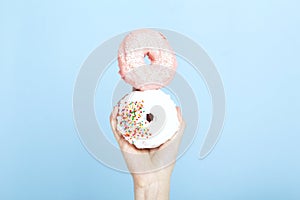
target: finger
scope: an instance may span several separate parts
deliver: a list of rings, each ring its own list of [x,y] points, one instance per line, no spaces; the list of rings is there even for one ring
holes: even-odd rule
[[[177,131],[176,132],[170,139],[159,147],[158,150],[159,150],[169,147],[167,148],[172,148],[177,151],[177,150],[179,147],[179,145],[181,141],[184,131],[184,130],[186,126],[185,121],[181,119],[182,120]]]
[[[121,136],[118,130],[117,129],[117,121],[116,116],[117,118],[118,109],[116,105],[113,109],[113,110],[110,116],[110,122],[112,130],[116,139],[120,146],[120,142]]]
[[[182,115],[180,107],[177,106],[176,108],[177,112],[177,116],[180,123],[182,120]]]
[[[116,105],[113,109],[113,110],[110,116],[110,121],[112,130],[115,132],[116,130],[117,118],[116,120],[117,116],[118,109]]]
[[[180,124],[179,123],[179,127],[176,133],[170,140],[171,140],[178,136],[178,134],[182,136],[183,133],[186,125],[185,122],[182,117],[182,113],[180,107],[177,106],[176,108],[177,112],[177,116]]]
[[[178,145],[180,143],[186,124],[185,126],[185,122],[182,118],[181,110],[180,107],[177,106],[176,108],[177,112],[177,116],[180,124],[179,125],[178,129],[174,135],[167,141],[159,147],[155,149],[151,150],[154,152],[160,149],[165,148],[165,147],[170,145],[171,144],[175,145],[174,144],[174,143]]]
[[[179,129],[178,128],[177,134],[180,134],[182,137],[182,135],[184,132],[184,130],[186,126],[186,124],[182,117],[182,113],[180,107],[176,107],[177,111],[177,116],[180,124]]]
[[[182,125],[185,125],[183,124],[182,123],[178,130],[174,135],[173,137],[156,149],[151,152],[152,160],[154,162],[160,163],[161,164],[165,166],[167,166],[176,162],[178,152],[183,134],[183,129],[184,129]]]
[[[180,126],[177,132],[179,132],[183,134],[185,127],[186,129],[186,124],[184,120],[182,119]]]
[[[111,127],[113,131],[115,139],[116,139],[123,153],[127,153],[131,152],[132,153],[137,151],[134,146],[130,144],[123,138],[121,134],[117,129],[117,118],[118,110],[117,106],[115,106],[111,114],[110,119]]]

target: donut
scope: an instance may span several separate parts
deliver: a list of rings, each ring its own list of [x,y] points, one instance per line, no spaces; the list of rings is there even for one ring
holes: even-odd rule
[[[168,42],[165,36],[161,33],[157,31],[150,29],[140,29],[129,33],[124,39],[120,45],[118,52],[118,57],[119,73],[124,81],[130,84],[135,88],[142,90],[149,90],[158,89],[163,87],[167,85],[173,78],[175,74],[177,65],[176,57],[174,52]],[[144,60],[148,60],[152,63],[150,65]]]
[[[172,100],[169,95],[160,90],[148,90],[144,91],[134,91],[126,95],[120,100],[118,104],[117,125],[117,129],[122,135],[129,143],[134,145],[137,149],[155,148],[166,142],[168,140],[176,133],[179,128],[179,121],[177,115],[176,105]]]

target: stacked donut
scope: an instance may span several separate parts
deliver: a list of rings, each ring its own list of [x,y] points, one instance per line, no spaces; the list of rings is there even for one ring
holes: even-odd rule
[[[118,103],[117,129],[127,141],[139,149],[150,148],[155,148],[166,142],[175,134],[179,127],[179,122],[177,116],[176,106],[169,95],[165,94],[160,88],[165,87],[173,78],[175,74],[177,65],[176,57],[165,36],[159,32],[151,29],[142,29],[131,32],[125,37],[120,46],[118,53],[118,62],[120,70],[119,72],[123,80],[133,86],[134,91],[124,96]],[[150,64],[146,63],[148,58]]]

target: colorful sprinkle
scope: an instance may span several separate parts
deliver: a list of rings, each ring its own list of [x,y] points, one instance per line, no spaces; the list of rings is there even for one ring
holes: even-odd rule
[[[132,142],[132,144],[135,139],[143,138],[147,138],[152,135],[149,132],[148,123],[145,115],[145,120],[140,119],[145,112],[144,107],[144,100],[141,101],[137,101],[131,102],[129,104],[125,101],[125,106],[121,111],[121,121],[119,122],[120,126],[122,126],[124,131],[123,134],[124,137]]]

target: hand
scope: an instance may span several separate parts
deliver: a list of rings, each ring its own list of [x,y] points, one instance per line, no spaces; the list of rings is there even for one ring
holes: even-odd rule
[[[169,190],[170,178],[173,170],[177,155],[182,136],[185,128],[185,123],[182,118],[180,109],[177,106],[177,113],[178,119],[180,123],[180,127],[176,134],[168,141],[159,147],[152,149],[137,149],[135,146],[128,143],[117,129],[117,116],[118,108],[114,106],[114,109],[110,117],[111,126],[115,137],[119,145],[129,170],[132,175],[135,187],[135,195],[136,199],[168,199],[169,194]]]

